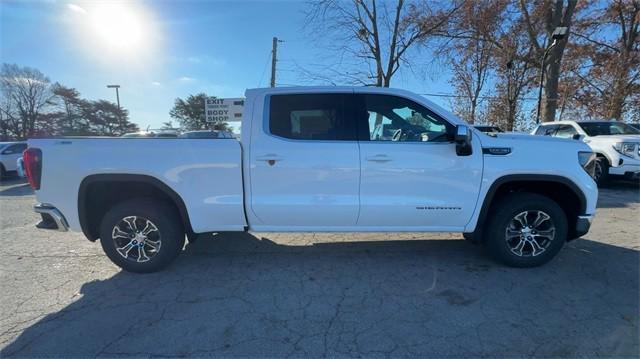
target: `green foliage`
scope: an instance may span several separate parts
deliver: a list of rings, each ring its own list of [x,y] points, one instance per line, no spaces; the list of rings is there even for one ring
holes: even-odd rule
[[[184,131],[200,130],[209,129],[223,131],[228,131],[229,127],[227,123],[210,123],[206,121],[205,106],[207,95],[203,93],[200,93],[195,95],[191,95],[185,100],[180,98],[176,98],[174,106],[169,113],[172,118],[178,121],[180,128]]]
[[[119,108],[115,103],[104,100],[92,101],[89,107],[85,109],[85,112],[83,117],[87,119],[90,125],[91,131],[97,135],[106,136],[120,136],[126,133],[138,131],[138,127],[136,124],[129,122],[127,110]]]
[[[91,102],[81,98],[79,92],[75,89],[64,86],[58,83],[53,85],[53,93],[59,100],[59,105],[60,109],[57,120],[58,124],[57,132],[62,135],[69,136],[79,136],[91,134],[91,123],[83,116],[90,111]]]

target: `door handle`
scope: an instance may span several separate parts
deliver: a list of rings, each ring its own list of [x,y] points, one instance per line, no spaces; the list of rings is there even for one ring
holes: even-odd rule
[[[369,156],[365,158],[368,161],[373,162],[377,162],[381,163],[388,162],[392,161],[392,160],[389,156],[381,154],[380,154],[373,156]]]
[[[281,161],[283,159],[279,156],[274,154],[269,154],[265,155],[256,157],[256,160],[259,161],[264,161],[268,163],[268,165],[273,166],[277,161]]]

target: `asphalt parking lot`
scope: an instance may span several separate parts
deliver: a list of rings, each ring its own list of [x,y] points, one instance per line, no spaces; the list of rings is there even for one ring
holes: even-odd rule
[[[556,259],[545,266],[533,269],[509,269],[485,258],[480,247],[463,241],[460,234],[221,234],[189,244],[174,265],[160,273],[138,275],[121,272],[102,253],[99,243],[88,242],[81,234],[44,231],[33,227],[39,218],[30,210],[35,200],[29,187],[17,179],[0,184],[0,357],[117,357],[121,356],[312,357],[466,356],[517,357],[541,356],[554,357],[637,357],[640,353],[639,343],[640,213],[640,191],[636,183],[618,183],[601,190],[596,220],[589,235],[569,243]]]

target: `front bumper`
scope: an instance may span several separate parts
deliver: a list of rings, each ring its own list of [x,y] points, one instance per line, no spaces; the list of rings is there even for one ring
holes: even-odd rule
[[[627,163],[626,159],[622,165],[616,166],[618,167],[613,167],[613,166],[609,168],[609,174],[614,175],[626,175],[631,177],[640,175],[640,163]],[[638,162],[637,160],[632,162]],[[628,160],[630,162],[633,160]]]
[[[578,238],[586,234],[589,230],[594,218],[594,215],[580,215],[582,216],[578,216],[576,223],[575,232],[574,238]]]
[[[35,212],[41,214],[42,221],[36,225],[38,228],[45,229],[52,229],[65,232],[69,227],[67,222],[63,215],[58,209],[53,206],[49,204],[37,204],[33,207]]]

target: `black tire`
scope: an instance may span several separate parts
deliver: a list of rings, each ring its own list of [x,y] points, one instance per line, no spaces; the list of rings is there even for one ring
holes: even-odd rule
[[[556,256],[567,240],[568,230],[568,224],[566,215],[562,208],[550,198],[536,194],[524,192],[520,193],[514,193],[500,199],[491,209],[486,229],[486,236],[484,243],[489,254],[496,260],[512,267],[535,267],[546,263]],[[530,227],[536,223],[540,212],[544,214],[540,218],[550,217],[541,221],[534,231]],[[552,240],[539,234],[544,232],[546,234],[553,233]],[[526,226],[522,225],[522,220],[530,225]],[[541,249],[536,249],[533,242]],[[511,233],[511,237],[507,237],[507,233]],[[514,237],[513,233],[519,233]],[[523,243],[522,247],[518,246]],[[519,216],[519,220],[515,218]]]
[[[609,168],[610,166],[608,161],[605,157],[599,156],[596,159],[593,179],[598,186],[602,186],[606,185],[609,181],[610,177],[609,176]]]
[[[6,175],[6,169],[5,171],[4,165],[0,164],[0,180],[4,179]]]
[[[478,244],[481,243],[481,235],[479,235],[479,233],[474,232],[472,233],[462,233],[463,238],[470,243],[474,244]]]
[[[118,204],[111,208],[103,217],[100,227],[100,242],[105,253],[114,264],[127,271],[138,273],[148,273],[160,270],[169,265],[179,254],[183,249],[185,238],[185,232],[178,213],[173,207],[164,202],[148,199],[133,199]],[[134,236],[136,232],[143,232],[139,228],[143,226],[147,227],[145,220],[151,222],[153,230],[141,242],[135,240],[136,238],[129,239],[118,234],[114,238],[115,228],[128,233],[131,228]],[[120,252],[126,252],[127,258]],[[141,246],[143,251],[139,252]]]

